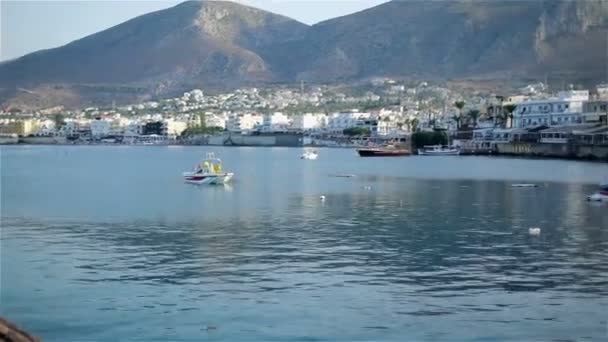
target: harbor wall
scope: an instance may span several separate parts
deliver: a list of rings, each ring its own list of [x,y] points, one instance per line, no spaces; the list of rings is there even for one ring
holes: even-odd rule
[[[231,134],[221,136],[224,145],[241,146],[277,146],[292,147],[303,146],[304,138],[302,134],[267,134],[253,135]],[[218,144],[221,139],[216,138],[210,139],[210,143]]]
[[[67,142],[66,138],[62,137],[24,137],[19,139],[19,142],[25,144],[64,144]]]
[[[17,137],[12,138],[6,137],[1,137],[0,140],[0,145],[3,145],[16,144],[19,142],[19,138]]]
[[[563,158],[580,159],[603,160],[608,161],[608,146],[586,145],[578,145],[562,143],[550,144],[552,143],[499,143],[495,145],[497,154],[520,156],[529,156],[544,157]]]

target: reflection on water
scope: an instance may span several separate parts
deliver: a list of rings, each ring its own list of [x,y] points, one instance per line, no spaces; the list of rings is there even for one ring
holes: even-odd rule
[[[608,207],[581,201],[593,187],[577,183],[544,183],[537,189],[510,188],[510,182],[448,179],[421,180],[380,171],[361,175],[355,179],[334,179],[326,176],[336,170],[308,162],[300,184],[286,179],[292,169],[270,171],[275,185],[255,185],[253,179],[268,179],[258,171],[244,175],[230,188],[157,185],[168,190],[163,198],[141,198],[121,215],[102,217],[116,207],[101,186],[91,185],[90,191],[76,191],[62,204],[49,204],[58,215],[39,215],[25,199],[36,191],[2,193],[3,201],[14,201],[2,214],[2,312],[49,340],[110,340],[122,335],[125,340],[382,340],[424,339],[463,340],[600,340],[605,337],[608,299]],[[163,200],[174,215],[142,215]],[[97,195],[98,214],[89,215],[90,206],[76,203]],[[531,225],[543,228],[540,237],[532,237],[527,233]],[[273,152],[266,151],[264,163],[273,164]],[[14,179],[28,180],[24,175],[13,175]],[[86,214],[69,210],[80,207]],[[133,181],[138,190],[144,184]]]

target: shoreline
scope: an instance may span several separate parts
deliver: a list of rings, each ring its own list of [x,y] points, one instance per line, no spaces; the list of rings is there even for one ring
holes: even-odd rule
[[[45,143],[18,143],[16,144],[0,144],[0,148],[7,146],[94,146],[117,147],[208,147],[220,147],[237,148],[241,147],[266,148],[288,148],[293,149],[316,148],[339,149],[351,149],[355,150],[364,146],[322,146],[318,145],[296,146],[260,145],[219,145],[197,144],[156,144],[152,145],[134,144],[91,144]],[[608,163],[608,158],[604,159],[593,156],[582,157],[569,155],[547,155],[535,153],[517,153],[495,152],[482,151],[478,152],[472,151],[467,151],[460,154],[459,157],[481,156],[494,157],[545,160],[562,160],[577,161],[599,163]],[[412,154],[403,158],[412,157],[418,155]]]

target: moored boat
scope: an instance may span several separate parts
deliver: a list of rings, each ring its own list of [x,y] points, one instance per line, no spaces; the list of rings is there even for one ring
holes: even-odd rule
[[[446,156],[459,155],[461,151],[457,148],[448,146],[435,145],[433,146],[424,146],[424,148],[418,150],[418,155],[427,156]]]
[[[371,148],[361,148],[357,150],[358,154],[362,157],[388,157],[407,156],[412,154],[408,149],[403,148],[399,148],[392,145],[389,145],[385,147]]]
[[[196,165],[193,171],[183,173],[183,177],[187,183],[198,184],[224,184],[228,182],[233,178],[234,174],[229,172],[227,173],[222,171],[222,163],[220,159],[216,157],[214,153],[207,153],[206,158],[201,163]]]
[[[600,202],[608,202],[608,191],[607,191],[601,190],[603,191],[599,191],[591,195],[587,196],[587,200],[589,201]]]

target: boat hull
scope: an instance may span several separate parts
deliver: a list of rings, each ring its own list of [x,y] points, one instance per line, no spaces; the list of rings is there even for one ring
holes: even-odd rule
[[[186,183],[195,184],[201,184],[216,185],[225,184],[229,182],[233,177],[234,173],[212,174],[199,174],[191,172],[184,172],[183,176]]]
[[[408,156],[412,153],[408,150],[394,149],[396,150],[380,149],[360,149],[356,151],[362,157],[391,157]]]
[[[425,151],[419,150],[418,153],[418,155],[425,156],[455,156],[460,154],[460,151],[456,150],[446,151]]]
[[[587,197],[588,202],[589,201],[600,202],[608,202],[608,191],[602,191],[593,194]]]
[[[307,160],[316,160],[318,156],[319,155],[313,154],[305,154],[300,157],[300,159]]]

